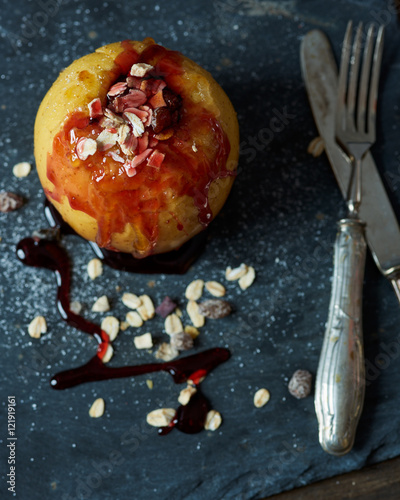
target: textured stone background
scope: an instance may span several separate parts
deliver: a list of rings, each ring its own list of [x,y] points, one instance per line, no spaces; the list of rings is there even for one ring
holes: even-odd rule
[[[255,1],[251,0],[114,2],[58,0],[12,1],[0,13],[0,127],[0,189],[18,192],[26,198],[26,205],[16,213],[0,214],[0,333],[1,383],[0,412],[1,497],[6,499],[6,398],[11,394],[17,397],[17,498],[34,500],[55,499],[244,499],[259,498],[398,455],[400,448],[399,305],[389,283],[379,274],[369,256],[367,264],[364,301],[365,345],[369,379],[364,409],[354,450],[344,458],[329,457],[319,446],[312,396],[299,402],[287,394],[287,381],[296,368],[307,368],[315,375],[329,301],[335,221],[346,212],[325,155],[315,159],[305,151],[316,133],[300,74],[299,47],[302,36],[311,28],[320,28],[330,36],[337,56],[348,18],[387,24],[379,113],[379,135],[373,152],[396,210],[400,214],[398,129],[399,125],[400,31],[391,1]],[[135,276],[106,269],[102,277],[91,283],[84,270],[92,254],[86,243],[71,236],[64,240],[74,264],[73,298],[85,304],[84,316],[99,322],[102,315],[89,312],[95,298],[106,293],[112,301],[112,313],[123,319],[125,311],[115,287],[138,293],[149,293],[157,303],[167,294],[182,299],[186,284],[196,277],[223,280],[225,266],[245,262],[257,268],[257,281],[246,293],[230,282],[227,297],[236,307],[235,315],[218,322],[207,321],[196,348],[227,346],[233,357],[210,375],[202,387],[224,421],[218,432],[187,435],[175,431],[163,438],[144,423],[147,412],[160,406],[175,406],[179,389],[166,374],[154,374],[154,390],[148,390],[145,377],[84,385],[60,393],[49,388],[51,374],[78,365],[93,355],[95,342],[62,323],[55,308],[55,279],[49,271],[25,268],[14,258],[17,241],[46,225],[42,210],[43,195],[34,170],[25,180],[12,177],[14,163],[34,160],[32,135],[35,113],[47,89],[66,65],[101,45],[127,38],[140,39],[148,35],[168,47],[180,50],[210,71],[230,95],[239,115],[242,146],[240,173],[228,202],[212,227],[206,252],[185,276]],[[132,349],[133,329],[119,335],[113,366],[150,361],[152,356]],[[27,335],[27,324],[39,313],[48,320],[48,333],[36,342]],[[106,399],[106,413],[100,420],[89,419],[88,410],[96,396]],[[262,386],[271,391],[271,402],[262,409],[253,408],[253,393]],[[279,132],[269,133],[272,118],[283,114],[287,117]],[[163,340],[162,321],[154,319],[150,327],[156,337]],[[118,464],[109,463],[118,451]]]

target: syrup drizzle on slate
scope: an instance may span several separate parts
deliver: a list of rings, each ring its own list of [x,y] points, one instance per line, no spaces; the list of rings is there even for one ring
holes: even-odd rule
[[[200,390],[200,382],[209,373],[220,364],[229,359],[230,355],[229,350],[222,348],[214,348],[170,362],[120,367],[107,367],[102,360],[109,344],[109,336],[98,326],[70,310],[69,294],[71,279],[71,265],[66,251],[61,247],[57,238],[52,239],[33,237],[21,240],[17,247],[17,257],[25,265],[52,270],[55,274],[57,285],[57,307],[63,319],[66,323],[95,338],[98,343],[97,354],[84,365],[58,373],[51,380],[50,384],[55,389],[61,390],[87,382],[129,377],[162,371],[168,372],[177,384],[185,382],[189,380],[197,387],[197,391],[186,406],[179,406],[171,425],[159,429],[159,434],[166,435],[175,427],[184,433],[197,433],[203,429],[207,413],[211,408],[210,403]],[[103,254],[101,249],[96,253],[107,264],[114,268],[136,272],[184,273],[198,255],[200,246],[204,246],[204,237],[187,247],[183,253],[179,251],[155,261],[150,257],[136,261],[131,255],[120,258],[121,254],[110,252]],[[63,222],[55,209],[46,204],[45,212],[50,225],[64,234],[74,234],[73,230]],[[144,260],[149,260],[142,270],[142,265]]]

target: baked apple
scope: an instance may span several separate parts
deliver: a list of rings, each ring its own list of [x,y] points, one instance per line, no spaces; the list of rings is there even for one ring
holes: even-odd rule
[[[143,41],[126,41],[105,46],[75,61],[61,73],[41,103],[35,122],[35,156],[39,177],[47,197],[68,224],[80,235],[106,249],[129,253],[139,258],[176,249],[207,226],[223,206],[233,183],[238,159],[239,140],[237,118],[231,102],[209,73],[179,52],[168,50],[148,38]]]

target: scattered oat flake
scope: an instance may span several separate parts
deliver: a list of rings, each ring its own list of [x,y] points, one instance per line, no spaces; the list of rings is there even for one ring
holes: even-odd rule
[[[227,267],[225,273],[225,278],[229,281],[234,281],[239,279],[244,276],[247,272],[248,271],[248,267],[246,264],[242,263],[239,267],[232,269],[231,267]]]
[[[74,314],[78,314],[81,312],[82,308],[82,304],[78,301],[72,301],[70,304],[70,309]]]
[[[119,332],[120,326],[119,321],[116,317],[112,316],[106,316],[102,321],[101,325],[101,329],[105,331],[108,335],[110,341],[114,341],[117,336]]]
[[[245,290],[250,287],[253,283],[256,277],[255,270],[253,267],[249,266],[247,271],[239,280],[239,285],[242,290]]]
[[[116,144],[118,138],[118,134],[116,130],[114,129],[104,129],[97,137],[96,141],[95,141],[99,151],[106,151],[112,147]]]
[[[205,287],[208,292],[212,295],[216,297],[221,297],[225,295],[226,294],[226,290],[224,286],[220,283],[216,281],[209,281],[205,283]]]
[[[175,417],[176,413],[175,409],[171,408],[163,408],[154,410],[147,415],[146,420],[149,425],[156,427],[165,427],[169,425]]]
[[[197,327],[198,328],[204,326],[205,321],[205,317],[199,312],[199,305],[193,300],[189,300],[188,304],[187,305],[187,312],[192,322],[193,326]]]
[[[42,316],[36,316],[30,323],[28,327],[28,332],[31,337],[39,339],[41,335],[47,332],[47,324],[45,318]]]
[[[222,419],[221,415],[218,411],[212,410],[207,413],[204,428],[207,430],[213,431],[217,430],[220,426],[222,422]]]
[[[178,399],[178,401],[181,405],[186,406],[189,402],[192,396],[197,392],[197,388],[193,386],[188,385],[187,387],[181,390]]]
[[[18,178],[22,178],[28,176],[31,170],[31,164],[27,162],[22,162],[15,164],[13,168],[13,175]]]
[[[126,321],[122,321],[120,324],[120,330],[123,331],[128,330],[126,329],[130,326],[128,322]]]
[[[0,194],[0,212],[5,213],[14,211],[22,207],[24,201],[22,197],[14,193],[10,192],[2,191]]]
[[[142,300],[136,295],[135,294],[127,292],[123,294],[122,299],[123,304],[127,307],[131,309],[136,309],[140,306],[142,305]]]
[[[126,314],[126,321],[130,326],[135,327],[137,328],[142,326],[143,324],[143,320],[139,313],[136,311],[131,311]]]
[[[147,295],[142,295],[138,298],[140,299],[142,304],[139,306],[137,310],[140,315],[144,321],[146,321],[153,318],[155,314],[155,309],[151,298]]]
[[[146,382],[147,387],[151,390],[152,388],[153,390],[154,385],[153,380],[149,379],[147,379]]]
[[[114,354],[114,350],[111,344],[108,344],[106,351],[102,359],[102,362],[105,364],[109,362],[112,358]]]
[[[195,326],[190,325],[186,325],[184,328],[184,332],[190,335],[192,338],[193,339],[197,338],[199,336],[200,332]]]
[[[175,358],[179,355],[179,351],[168,343],[164,342],[159,347],[155,354],[156,359],[161,359],[165,361],[170,361]]]
[[[185,296],[188,300],[192,300],[195,301],[199,299],[203,293],[204,281],[200,279],[199,279],[192,281],[187,287],[185,292]]]
[[[254,395],[254,405],[255,407],[260,408],[267,404],[270,399],[270,394],[268,390],[264,388],[260,388]]]
[[[90,278],[91,279],[93,280],[102,275],[103,271],[103,265],[100,259],[96,258],[94,258],[89,261],[87,268],[87,271]]]
[[[183,326],[181,321],[179,317],[174,313],[169,315],[168,315],[166,319],[165,318],[164,326],[166,333],[171,336],[177,333],[182,332],[183,332]]]
[[[178,306],[175,310],[175,314],[180,318],[182,318],[183,314],[181,309]]]
[[[142,335],[134,337],[134,343],[136,348],[139,349],[151,349],[153,346],[153,342],[151,332],[150,334],[149,332]]]
[[[89,413],[90,417],[94,418],[98,418],[102,416],[104,414],[105,408],[105,402],[103,398],[97,398],[93,403],[90,409],[89,408]]]
[[[310,142],[307,148],[307,152],[313,156],[314,157],[319,157],[324,151],[325,147],[323,139],[319,136],[318,136],[313,139]]]
[[[92,311],[95,312],[106,312],[110,310],[110,305],[108,299],[106,295],[102,296],[96,300],[92,307]]]

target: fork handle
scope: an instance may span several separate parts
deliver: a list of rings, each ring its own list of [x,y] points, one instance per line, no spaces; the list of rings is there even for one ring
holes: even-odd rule
[[[358,421],[363,407],[365,384],[365,373],[362,331],[362,292],[366,252],[366,243],[364,233],[364,223],[357,219],[344,219],[338,222],[338,230],[334,250],[334,269],[329,314],[316,378],[315,399],[315,407],[319,425],[319,441],[324,450],[333,455],[343,455],[349,452],[353,445]]]

